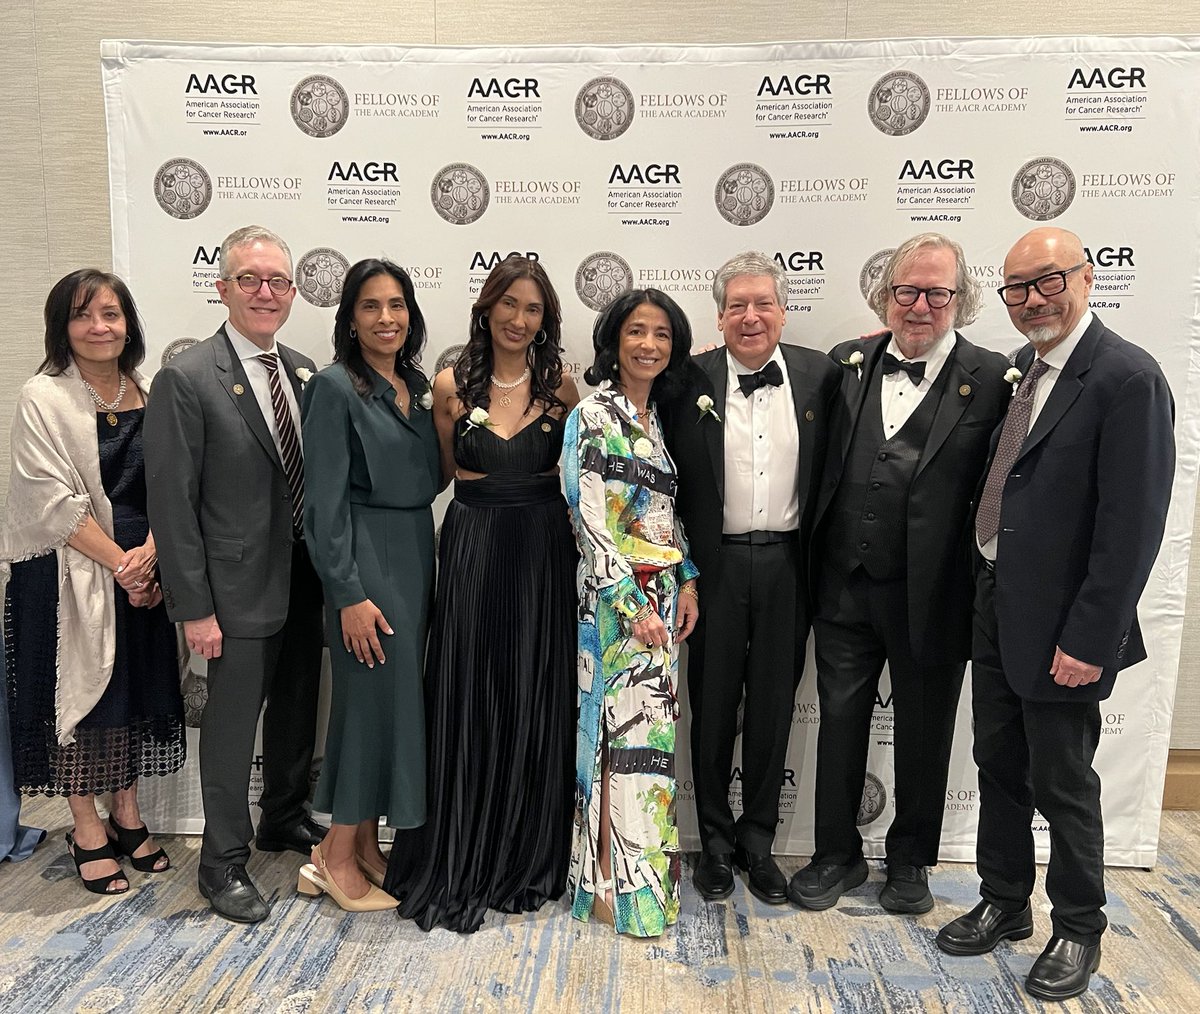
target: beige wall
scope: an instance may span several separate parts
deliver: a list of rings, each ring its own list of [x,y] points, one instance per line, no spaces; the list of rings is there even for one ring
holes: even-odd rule
[[[349,3],[344,0],[305,0],[271,7],[227,0],[194,0],[183,7],[165,0],[134,0],[88,9],[73,0],[1,0],[0,9],[9,40],[0,69],[4,147],[0,177],[0,315],[8,322],[0,387],[0,482],[6,485],[9,465],[8,430],[16,391],[40,360],[42,302],[51,282],[78,265],[111,265],[105,127],[99,68],[100,38],[199,41],[392,43],[397,44],[699,43],[985,35],[1200,34],[1200,5],[1154,0],[1112,6],[1066,0],[1055,6],[1036,0],[985,0],[956,7],[937,0],[811,0],[807,3],[779,3],[774,0],[686,0],[529,3],[524,0],[412,0],[402,5]],[[1200,749],[1200,570],[1191,578],[1172,746]]]

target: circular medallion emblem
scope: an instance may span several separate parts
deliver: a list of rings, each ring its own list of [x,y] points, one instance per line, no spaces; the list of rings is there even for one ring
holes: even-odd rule
[[[578,267],[575,277],[575,287],[580,300],[592,310],[602,311],[617,297],[633,288],[631,266],[619,255],[609,250],[590,254]]]
[[[865,778],[863,794],[856,819],[856,825],[862,827],[875,821],[884,811],[887,799],[887,793],[880,779],[868,771]]]
[[[210,177],[204,167],[194,160],[183,158],[174,158],[163,164],[156,173],[154,181],[155,197],[160,207],[174,218],[185,220],[195,218],[205,211],[211,201],[213,191]]]
[[[199,339],[192,337],[184,337],[175,340],[169,343],[161,354],[160,365],[164,366],[173,358],[187,349],[199,343]]]
[[[893,71],[878,80],[868,94],[868,114],[873,124],[884,134],[897,136],[909,134],[919,128],[928,115],[931,104],[930,92],[924,81],[917,75],[908,71]]]
[[[1023,165],[1014,177],[1011,190],[1012,203],[1022,215],[1035,221],[1045,221],[1058,217],[1070,206],[1076,191],[1076,181],[1071,168],[1064,162],[1056,158],[1044,157],[1031,160]]]
[[[186,727],[198,729],[201,724],[202,714],[208,698],[207,677],[189,668],[183,680],[180,688],[184,706],[185,723]]]
[[[440,353],[436,360],[434,374],[435,376],[445,368],[454,366],[462,352],[465,348],[465,344],[455,344],[449,346]]]
[[[599,140],[611,140],[623,134],[631,124],[636,109],[632,93],[622,81],[613,77],[598,77],[586,83],[577,94],[575,105],[575,116],[580,128],[588,135]]]
[[[763,168],[751,163],[742,163],[732,166],[723,173],[716,184],[714,199],[718,210],[722,217],[732,224],[742,226],[755,224],[765,217],[773,205],[774,195],[773,181]]]
[[[480,170],[466,163],[454,163],[446,166],[436,173],[431,184],[430,195],[433,206],[438,215],[451,224],[460,225],[470,224],[480,218],[487,209],[490,201],[490,192],[488,182]]]
[[[302,131],[310,136],[321,138],[332,136],[342,129],[348,119],[349,101],[346,91],[338,81],[326,75],[312,75],[301,80],[293,90],[290,100],[290,110],[294,122]]]
[[[337,250],[330,248],[316,248],[305,253],[296,264],[295,285],[304,299],[315,306],[328,307],[335,306],[340,300],[343,281],[349,266],[347,259]]]
[[[894,248],[888,248],[876,252],[865,262],[861,270],[859,279],[860,291],[864,299],[868,299],[871,292],[879,282],[888,261],[895,252]]]

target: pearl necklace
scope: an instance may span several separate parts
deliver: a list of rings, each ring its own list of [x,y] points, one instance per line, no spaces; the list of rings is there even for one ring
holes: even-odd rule
[[[86,379],[82,379],[83,385],[98,408],[108,413],[106,420],[110,426],[116,426],[118,421],[114,413],[119,407],[125,395],[127,387],[127,379],[124,373],[121,373],[117,395],[115,399],[111,402],[104,401],[96,390]]]
[[[523,384],[530,379],[531,371],[527,366],[521,376],[514,381],[510,382],[502,382],[496,379],[493,374],[491,378],[491,384],[497,388],[505,392],[498,400],[501,405],[507,406],[511,404],[511,397],[509,392]]]

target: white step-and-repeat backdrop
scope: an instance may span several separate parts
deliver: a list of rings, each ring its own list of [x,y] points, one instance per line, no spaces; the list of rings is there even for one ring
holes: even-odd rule
[[[715,267],[737,251],[755,247],[775,257],[789,272],[790,292],[785,340],[822,349],[876,326],[862,298],[890,250],[911,234],[934,229],[961,241],[980,283],[994,289],[1007,247],[1028,228],[1050,222],[1080,233],[1096,270],[1092,307],[1114,328],[1158,357],[1178,399],[1179,470],[1167,538],[1140,610],[1151,658],[1123,675],[1103,712],[1102,772],[1109,862],[1153,865],[1183,616],[1197,463],[1197,294],[1200,38],[1091,38],[802,43],[726,46],[448,48],[103,43],[115,269],[129,280],[147,322],[152,370],[166,357],[213,332],[224,318],[214,287],[219,241],[234,228],[256,222],[278,231],[292,247],[299,293],[283,339],[327,363],[334,309],[347,265],[366,256],[388,256],[410,270],[431,332],[425,365],[430,375],[462,346],[470,304],[496,260],[516,251],[541,259],[563,300],[566,356],[577,376],[590,360],[590,330],[596,311],[628,287],[658,286],[682,303],[701,345],[718,339],[710,287]],[[812,787],[818,714],[811,663],[796,703],[777,850],[810,852]],[[964,693],[946,808],[943,857],[972,860],[978,790],[970,754],[969,699]],[[890,694],[881,687],[860,820],[870,853],[879,855],[892,810]],[[200,811],[193,759],[182,777],[144,788],[155,826],[198,830]],[[1005,353],[1021,343],[998,299],[991,298],[969,338]],[[684,735],[678,812],[685,844],[697,843]],[[1049,841],[1039,818],[1039,847],[1044,859]],[[203,697],[191,676],[189,700]]]

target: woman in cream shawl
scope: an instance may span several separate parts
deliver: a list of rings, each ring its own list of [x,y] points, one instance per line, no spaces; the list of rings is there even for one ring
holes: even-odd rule
[[[84,885],[93,893],[122,893],[130,887],[115,854],[128,855],[135,869],[149,873],[167,870],[170,861],[149,837],[137,807],[137,777],[172,772],[182,765],[186,748],[173,631],[160,601],[154,544],[146,519],[141,430],[147,387],[136,370],[146,350],[136,308],[124,283],[114,275],[83,268],[56,283],[46,302],[45,360],[20,393],[11,432],[12,452],[6,523],[0,535],[0,560],[7,582],[4,609],[7,675],[15,784],[23,792],[67,795],[75,825],[65,838]],[[107,828],[96,811],[95,795],[113,792]]]

